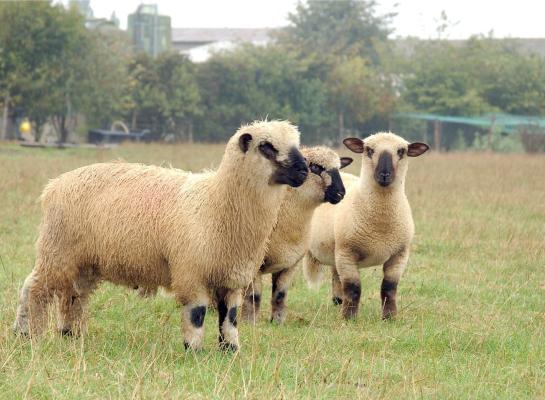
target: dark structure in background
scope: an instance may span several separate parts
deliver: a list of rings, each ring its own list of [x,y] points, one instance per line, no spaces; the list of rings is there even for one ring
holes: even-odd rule
[[[125,141],[140,142],[144,142],[149,143],[154,139],[152,135],[149,130],[147,130],[132,132],[113,131],[97,129],[93,129],[88,131],[88,142],[94,144],[120,143]]]
[[[128,32],[137,51],[144,52],[154,57],[164,51],[170,50],[171,46],[171,18],[168,16],[159,15],[157,5],[141,4],[134,13],[128,16]]]

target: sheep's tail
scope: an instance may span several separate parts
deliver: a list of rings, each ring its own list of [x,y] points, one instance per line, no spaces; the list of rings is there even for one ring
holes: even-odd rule
[[[323,279],[324,272],[323,267],[315,257],[309,252],[307,252],[303,260],[303,273],[309,287],[313,289],[318,289],[320,286]]]

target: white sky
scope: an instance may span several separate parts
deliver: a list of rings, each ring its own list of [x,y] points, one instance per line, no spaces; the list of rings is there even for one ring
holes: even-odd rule
[[[449,38],[466,38],[473,34],[493,32],[495,37],[538,37],[545,38],[545,2],[541,0],[493,1],[475,0],[471,1],[463,0],[378,0],[380,13],[397,11],[398,15],[394,20],[395,36],[416,36],[425,38],[436,37],[436,29],[441,11],[445,10],[450,21],[458,23],[447,32]],[[158,3],[160,14],[171,15],[173,28],[182,27],[277,27],[287,25],[287,14],[295,9],[298,0],[150,0],[144,3]],[[126,27],[128,14],[133,12],[142,1],[138,0],[91,0],[91,6],[96,17],[109,17],[114,10],[121,22],[121,27]]]

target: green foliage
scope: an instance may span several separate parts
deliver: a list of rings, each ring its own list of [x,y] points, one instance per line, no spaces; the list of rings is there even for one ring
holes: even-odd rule
[[[130,50],[130,42],[124,32],[111,30],[105,32],[98,30],[88,31],[90,43],[88,62],[85,66],[87,77],[81,84],[84,98],[82,110],[86,117],[87,125],[91,127],[109,128],[112,122],[117,119],[121,119],[128,111],[132,102],[130,96],[127,66],[132,58]]]
[[[454,44],[444,41],[435,41],[419,42],[404,75],[404,87],[403,98],[405,103],[410,105],[413,109],[438,114],[471,116],[496,111],[526,115],[545,115],[545,60],[534,55],[522,54],[510,41],[487,38],[474,37],[464,44]]]
[[[290,25],[281,37],[284,44],[297,50],[303,56],[316,58],[331,63],[341,55],[348,56],[359,56],[367,59],[373,64],[381,64],[382,45],[387,41],[388,34],[392,32],[389,26],[392,15],[378,16],[375,9],[376,1],[350,0],[326,1],[310,0],[304,3],[299,3],[295,13],[289,15]]]
[[[404,76],[404,100],[417,110],[426,110],[426,112],[450,115],[479,115],[492,109],[481,96],[482,88],[478,78],[475,73],[477,66],[476,60],[466,57],[463,53],[465,49],[456,47],[447,42],[437,41],[419,43],[416,48],[410,64],[410,69]]]
[[[393,108],[395,101],[391,83],[389,79],[370,66],[366,60],[357,56],[342,61],[335,65],[330,73],[328,85],[330,92],[330,100],[331,108],[335,109],[344,119],[346,115],[353,125],[365,123],[378,115],[387,115]],[[343,136],[342,128],[339,135]]]
[[[545,115],[545,59],[521,52],[514,41],[475,37],[462,43],[443,40],[451,23],[443,12],[437,30],[439,39],[430,41],[406,40],[411,51],[393,51],[395,43],[399,50],[403,47],[389,39],[392,15],[377,15],[374,1],[352,0],[326,1],[310,0],[298,5],[296,11],[289,16],[290,25],[278,33],[276,42],[265,47],[246,45],[218,53],[202,64],[194,64],[182,55],[164,53],[156,58],[132,55],[127,35],[117,30],[86,30],[80,15],[74,10],[47,2],[0,2],[0,102],[19,108],[33,121],[38,135],[43,124],[50,121],[57,129],[61,141],[65,141],[77,117],[84,116],[86,126],[106,128],[116,119],[124,119],[134,129],[149,129],[158,137],[173,133],[175,139],[223,141],[242,123],[265,117],[288,119],[299,125],[305,142],[338,142],[347,134],[364,136],[369,133],[394,127],[400,134],[415,138],[425,137],[426,126],[394,118],[395,112],[416,111],[457,116],[471,116],[498,112],[527,115]],[[444,148],[462,148],[473,139],[472,132],[465,131],[465,137],[455,135],[458,127],[445,127],[443,142]],[[516,149],[515,145],[499,137],[494,141],[500,149]],[[477,136],[475,146],[482,146]]]
[[[48,2],[7,2],[0,6],[0,44],[1,53],[7,55],[2,64],[3,73],[0,79],[3,90],[11,96],[13,105],[21,107],[36,125],[35,133],[38,140],[41,131],[40,127],[48,120],[52,122],[59,134],[59,139],[62,143],[67,140],[70,122],[77,113],[86,113],[93,121],[115,113],[117,103],[108,99],[121,92],[118,87],[123,81],[123,62],[118,66],[119,58],[114,46],[108,48],[108,42],[96,32],[86,31],[82,18],[75,8],[67,10],[61,5],[52,5]]]
[[[171,133],[180,138],[191,133],[191,121],[196,117],[201,115],[200,96],[193,65],[185,56],[172,53],[164,53],[155,59],[143,53],[135,57],[129,65],[130,83],[130,97],[131,101],[127,108],[132,120],[133,127],[146,128],[157,134]]]
[[[198,130],[206,140],[214,140],[225,139],[240,125],[241,121],[249,122],[258,118],[273,118],[287,119],[300,125],[302,130],[316,136],[318,129],[329,121],[327,110],[327,88],[325,83],[313,76],[314,69],[319,66],[299,60],[295,55],[278,46],[260,47],[246,45],[232,51],[218,53],[206,63],[200,66],[198,73],[203,100],[203,107],[207,110],[205,117],[200,120]]]

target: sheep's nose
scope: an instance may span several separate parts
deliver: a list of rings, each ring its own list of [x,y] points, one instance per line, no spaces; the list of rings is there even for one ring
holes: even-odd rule
[[[385,171],[379,173],[379,177],[384,178],[389,178],[391,176],[391,172]]]
[[[308,170],[305,166],[305,168],[298,168],[297,171],[298,176],[303,180],[305,180],[307,178],[308,174]]]

